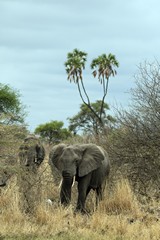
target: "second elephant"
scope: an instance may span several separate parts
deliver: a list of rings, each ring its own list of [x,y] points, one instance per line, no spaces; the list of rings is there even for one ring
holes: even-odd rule
[[[29,167],[33,167],[34,169],[35,165],[37,167],[41,164],[44,159],[45,155],[45,150],[43,146],[40,142],[39,139],[34,136],[29,136],[25,138],[23,144],[20,146],[19,151],[19,157],[21,166]]]
[[[41,185],[40,168],[39,168],[43,161],[45,157],[45,150],[40,140],[33,135],[34,136],[30,135],[29,136],[25,138],[19,149],[19,156],[20,170],[18,176],[19,191],[20,197],[20,207],[23,212],[28,213],[34,213],[37,207],[41,200]]]
[[[74,177],[78,184],[78,198],[77,203],[76,210],[83,212],[85,212],[85,204],[86,198],[91,189],[96,191],[97,198],[97,202],[102,199],[103,192],[105,184],[105,181],[108,175],[110,170],[110,166],[107,152],[101,147],[94,144],[81,144],[73,145],[59,144],[54,146],[51,152],[50,151],[49,161],[51,168],[56,167],[60,172],[62,176],[63,180],[62,182],[60,195],[61,203],[65,205],[70,203],[71,199],[71,185],[72,187]]]

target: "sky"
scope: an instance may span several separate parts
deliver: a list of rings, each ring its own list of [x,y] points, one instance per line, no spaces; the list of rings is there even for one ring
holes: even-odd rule
[[[111,111],[118,104],[127,109],[130,99],[129,91],[134,86],[134,76],[138,70],[139,64],[145,61],[153,62],[155,59],[159,60],[160,56],[160,32],[159,28],[160,22],[160,0],[78,0],[0,0],[0,83],[7,84],[20,92],[22,102],[26,107],[27,114],[26,121],[29,131],[33,132],[38,125],[54,120],[63,121],[66,128],[68,125],[67,117],[72,117],[77,114],[82,103],[76,85],[67,81],[64,63],[67,59],[67,53],[72,51],[77,48],[88,53],[86,68],[83,74],[85,85],[92,103],[102,98],[102,89],[98,80],[93,78],[90,64],[93,59],[104,53],[108,54],[111,53],[115,55],[120,65],[117,71],[117,76],[110,78],[108,93],[106,100],[110,107]]]

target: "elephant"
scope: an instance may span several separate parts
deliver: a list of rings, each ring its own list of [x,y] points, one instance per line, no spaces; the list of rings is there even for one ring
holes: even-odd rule
[[[27,167],[35,167],[37,168],[41,164],[44,159],[45,155],[45,150],[43,146],[40,142],[39,139],[32,135],[25,138],[23,144],[20,146],[19,150],[19,154],[20,164]]]
[[[19,161],[20,169],[18,177],[18,181],[20,198],[20,209],[26,213],[34,213],[36,209],[37,205],[41,200],[41,181],[39,167],[44,159],[45,157],[45,150],[39,139],[36,137],[31,135],[25,138],[23,143],[19,148]]]
[[[85,202],[88,195],[91,189],[96,190],[96,203],[102,200],[104,189],[107,177],[110,171],[110,164],[107,152],[101,147],[94,144],[80,144],[68,145],[61,143],[54,146],[51,151],[49,155],[49,163],[51,168],[56,167],[60,172],[62,176],[62,181],[60,193],[60,198],[61,204],[66,206],[70,203],[71,199],[71,189],[74,179],[78,182],[77,186],[78,190],[78,196],[76,210],[83,213],[88,212],[85,208]]]

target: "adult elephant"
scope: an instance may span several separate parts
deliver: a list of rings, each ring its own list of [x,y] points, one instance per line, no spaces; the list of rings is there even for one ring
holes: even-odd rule
[[[19,148],[19,156],[20,168],[18,182],[19,186],[20,202],[20,207],[23,212],[28,213],[34,213],[37,207],[38,203],[40,203],[41,199],[41,181],[39,167],[44,159],[45,157],[45,150],[39,139],[33,135],[34,136],[30,135],[29,136],[25,138],[23,142]]]
[[[76,209],[77,211],[86,212],[85,208],[85,204],[86,198],[91,189],[96,190],[96,196],[97,202],[102,199],[105,183],[106,178],[108,175],[110,170],[110,166],[107,152],[101,147],[94,144],[83,144],[71,145],[59,144],[54,146],[50,153],[49,158],[49,163],[53,169],[54,165],[61,173],[63,178],[61,188],[60,195],[61,203],[65,205],[70,203],[71,197],[71,189],[74,179],[78,182],[78,197]]]
[[[44,159],[45,155],[45,150],[43,146],[40,142],[39,139],[32,135],[25,138],[23,144],[22,143],[19,149],[19,157],[21,166],[29,167],[33,169],[37,169],[38,165],[39,167],[40,165]]]

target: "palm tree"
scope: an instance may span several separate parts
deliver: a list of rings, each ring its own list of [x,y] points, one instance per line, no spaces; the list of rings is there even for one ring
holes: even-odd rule
[[[82,74],[82,72],[85,68],[85,64],[87,59],[87,53],[77,50],[79,49],[74,49],[73,52],[68,53],[67,57],[67,61],[65,63],[66,71],[68,75],[68,80],[77,84],[79,93],[81,98],[84,103],[86,103],[83,96],[82,92],[82,88],[83,90],[88,102],[90,102],[88,95],[84,86]]]
[[[109,78],[111,75],[114,76],[117,74],[116,69],[115,71],[114,67],[119,67],[119,64],[117,60],[116,59],[115,55],[114,55],[110,53],[108,56],[105,54],[103,54],[97,58],[93,59],[91,65],[91,69],[94,69],[93,73],[92,71],[94,77],[96,77],[98,73],[98,78],[100,82],[103,86],[103,96],[102,101],[100,114],[100,118],[101,118],[103,111],[104,101],[108,91],[108,88]]]
[[[66,71],[68,75],[68,81],[69,79],[71,83],[72,81],[78,84],[79,80],[82,80],[82,70],[85,69],[85,63],[87,59],[87,53],[77,50],[79,49],[74,49],[73,52],[69,53],[68,53],[67,57],[67,61],[65,63]]]

